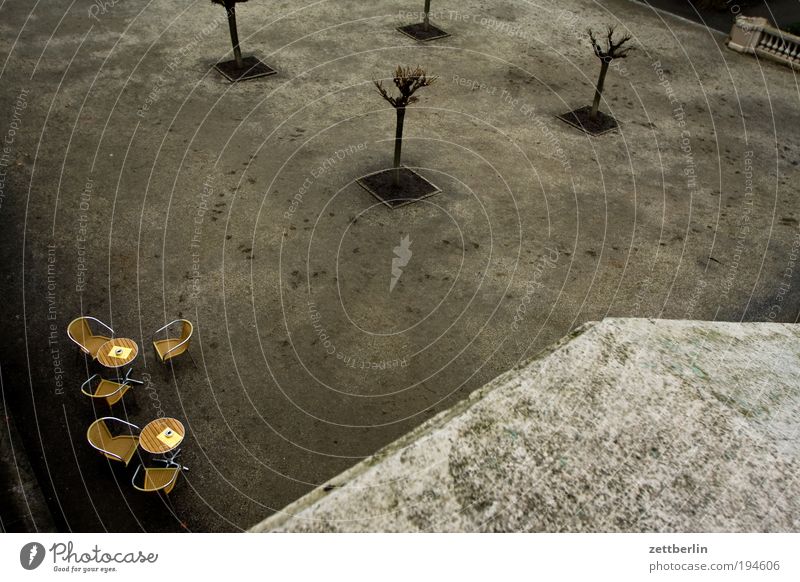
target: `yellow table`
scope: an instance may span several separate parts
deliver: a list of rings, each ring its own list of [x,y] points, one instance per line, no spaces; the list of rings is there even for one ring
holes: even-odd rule
[[[181,444],[185,435],[185,430],[183,425],[179,420],[172,418],[159,418],[148,423],[141,431],[139,438],[139,443],[142,449],[150,454],[162,455],[171,451]],[[172,435],[168,435],[168,431],[172,431]]]
[[[135,341],[127,338],[115,338],[104,343],[98,350],[96,360],[105,367],[110,368],[119,368],[128,364],[134,360],[138,354],[138,346]]]

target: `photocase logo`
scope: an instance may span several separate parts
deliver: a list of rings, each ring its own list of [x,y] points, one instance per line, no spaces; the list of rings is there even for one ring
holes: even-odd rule
[[[33,570],[40,566],[45,557],[45,549],[43,545],[37,542],[30,542],[23,546],[20,552],[20,562],[23,568],[27,570]]]
[[[396,256],[392,258],[392,267],[391,271],[392,275],[389,287],[390,293],[392,292],[403,273],[402,267],[406,266],[409,262],[413,254],[410,248],[411,244],[410,235],[406,235],[400,238],[400,244],[393,249],[394,253]]]

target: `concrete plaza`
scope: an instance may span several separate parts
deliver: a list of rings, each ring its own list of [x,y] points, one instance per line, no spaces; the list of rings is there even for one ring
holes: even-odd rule
[[[223,9],[204,0],[184,4],[130,0],[100,3],[49,0],[46,7],[10,1],[0,6],[0,139],[5,140],[0,213],[3,315],[2,388],[25,450],[59,528],[94,531],[245,530],[581,326],[608,316],[737,321],[795,322],[800,312],[800,135],[800,91],[791,69],[728,51],[722,35],[625,0],[435,2],[433,21],[452,36],[422,45],[394,30],[419,18],[422,1],[327,2],[251,1],[238,7],[241,46],[279,71],[275,76],[231,85],[212,68],[231,49]],[[170,497],[172,506],[131,490],[129,472],[110,467],[85,442],[85,429],[98,413],[78,390],[87,373],[65,333],[68,322],[83,312],[99,318],[140,345],[135,374],[144,380],[121,413],[140,426],[160,415],[182,419],[189,431],[183,460],[191,469]],[[356,184],[356,178],[391,165],[395,115],[373,88],[372,79],[388,78],[397,64],[418,64],[440,77],[407,112],[403,161],[443,189],[441,194],[392,211]],[[610,68],[602,109],[620,121],[620,130],[592,139],[554,117],[590,102],[599,67],[584,30],[609,23],[632,33],[636,51]],[[179,315],[194,321],[193,357],[166,368],[154,360],[150,334]],[[412,255],[391,291],[393,251],[407,235]]]

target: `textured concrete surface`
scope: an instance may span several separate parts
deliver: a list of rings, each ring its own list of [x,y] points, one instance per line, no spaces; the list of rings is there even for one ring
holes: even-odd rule
[[[536,531],[558,532],[721,531],[800,531],[800,328],[796,325],[715,323],[636,319],[609,319],[589,325],[550,354],[505,375],[473,394],[469,402],[428,422],[414,432],[252,529],[256,531]]]
[[[16,427],[15,421],[5,407],[5,395],[2,385],[0,385],[0,533],[45,532],[55,532],[56,528],[34,472],[28,460],[23,442]]]
[[[207,1],[4,1],[0,7],[0,140],[11,137],[0,205],[1,372],[18,429],[60,529],[82,531],[233,531],[245,529],[388,444],[581,325],[610,315],[691,319],[795,321],[800,311],[799,220],[800,102],[796,79],[786,68],[727,51],[723,36],[626,1],[436,0],[434,21],[452,36],[421,46],[394,29],[417,18],[422,1],[252,0],[238,9],[243,52],[256,54],[279,71],[269,78],[231,86],[211,66],[231,49],[223,10]],[[131,490],[129,473],[107,465],[84,442],[85,429],[98,413],[77,391],[86,374],[64,332],[68,322],[82,311],[99,317],[142,346],[135,373],[147,383],[125,399],[127,418],[141,426],[160,414],[179,417],[190,430],[184,454],[191,471],[172,494],[172,507]],[[422,65],[441,78],[407,114],[404,160],[444,190],[426,202],[392,211],[375,202],[354,180],[391,164],[394,115],[371,84],[401,63]],[[554,117],[591,101],[599,67],[583,31],[610,22],[633,32],[638,50],[607,75],[604,109],[621,122],[620,132],[593,141]],[[168,371],[159,367],[149,346],[151,332],[179,314],[194,320],[196,370],[187,359]],[[407,234],[414,254],[390,294],[394,249]]]

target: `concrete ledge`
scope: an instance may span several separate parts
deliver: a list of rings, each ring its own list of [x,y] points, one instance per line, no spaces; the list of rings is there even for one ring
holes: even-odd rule
[[[745,324],[633,319],[609,319],[582,328],[541,357],[496,379],[458,406],[435,417],[416,430],[254,527],[251,531],[798,531],[800,527],[800,444],[800,332],[797,326],[782,324]]]
[[[519,374],[558,349],[594,325],[594,321],[579,327],[555,345],[539,354],[529,362],[510,370],[471,394],[466,399],[433,417],[418,427],[366,459],[339,475],[324,486],[315,489],[252,528],[250,532],[264,532],[276,528],[329,495],[329,493],[344,486],[394,454],[405,449],[423,437],[432,433],[455,417],[463,413],[491,391],[512,381]]]

